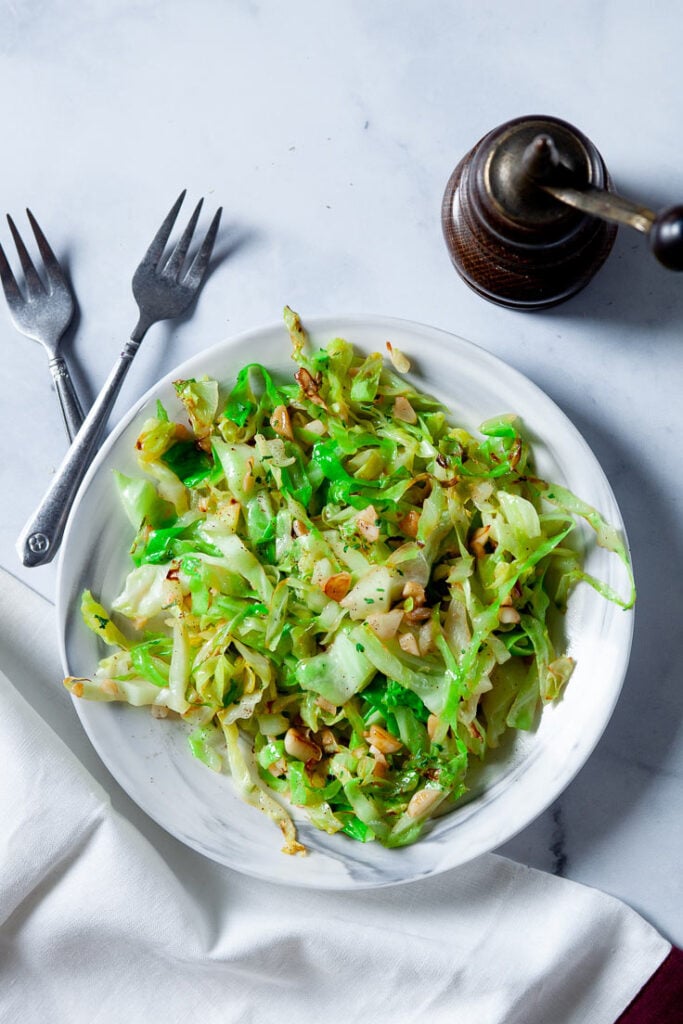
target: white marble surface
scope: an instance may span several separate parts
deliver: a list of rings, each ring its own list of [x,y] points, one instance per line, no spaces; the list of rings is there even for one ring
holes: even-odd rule
[[[683,945],[681,671],[683,661],[680,454],[683,381],[683,279],[656,266],[639,237],[622,230],[608,264],[584,293],[555,310],[531,315],[502,310],[478,299],[454,275],[442,240],[439,215],[442,191],[452,167],[481,135],[509,117],[538,112],[564,117],[579,126],[599,146],[620,189],[656,206],[682,199],[683,74],[679,45],[683,16],[675,0],[660,0],[656,17],[644,18],[636,0],[577,2],[561,13],[540,2],[453,4],[444,0],[331,4],[302,0],[277,5],[246,0],[178,2],[6,1],[0,5],[0,94],[2,98],[3,208],[17,216],[29,204],[73,277],[80,308],[67,350],[84,402],[92,399],[136,319],[129,278],[157,223],[182,187],[226,208],[217,265],[192,318],[150,331],[113,414],[117,417],[160,375],[200,348],[238,331],[275,320],[286,301],[304,314],[372,312],[424,321],[465,336],[505,359],[543,387],[575,422],[600,459],[621,505],[633,551],[640,593],[633,654],[621,701],[597,751],[555,807],[503,849],[509,856],[604,889],[626,900],[673,940]],[[65,437],[42,351],[14,331],[0,307],[4,441],[0,472],[0,563],[48,597],[54,595],[55,567],[26,571],[17,562],[13,542],[65,451]]]

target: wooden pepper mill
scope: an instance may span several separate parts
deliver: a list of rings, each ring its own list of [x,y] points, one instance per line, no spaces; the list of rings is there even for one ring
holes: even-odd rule
[[[610,175],[598,150],[589,139],[567,122],[549,116],[530,116],[514,119],[489,132],[458,164],[447,183],[442,206],[442,225],[450,255],[458,273],[478,294],[500,305],[520,309],[540,309],[562,302],[585,286],[608,257],[620,222],[647,234],[654,254],[668,269],[683,270],[683,206],[670,207],[658,214],[615,193]]]

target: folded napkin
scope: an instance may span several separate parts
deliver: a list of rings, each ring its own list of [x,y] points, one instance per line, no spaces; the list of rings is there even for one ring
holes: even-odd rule
[[[99,762],[83,735],[63,686],[54,641],[53,606],[0,570],[0,823],[0,1020],[33,1024],[221,1022],[334,1022],[470,1021],[483,1024],[613,1024],[670,953],[670,944],[623,903],[589,888],[489,855],[435,878],[386,890],[343,893],[300,891],[263,883],[212,863],[167,836],[129,801]]]

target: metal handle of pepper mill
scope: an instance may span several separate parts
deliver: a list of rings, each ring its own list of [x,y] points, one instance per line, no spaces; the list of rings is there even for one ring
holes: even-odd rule
[[[542,132],[529,144],[523,155],[521,172],[545,192],[563,203],[603,220],[631,227],[647,236],[652,252],[661,264],[674,271],[683,271],[683,205],[677,205],[666,208],[658,213],[618,194],[590,186],[579,188],[561,179],[568,176],[552,136]]]

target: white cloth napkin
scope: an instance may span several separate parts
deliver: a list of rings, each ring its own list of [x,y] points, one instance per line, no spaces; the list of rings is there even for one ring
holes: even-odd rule
[[[491,855],[432,879],[391,889],[350,894],[307,892],[276,887],[232,872],[179,845],[136,809],[100,764],[81,731],[62,682],[54,641],[54,610],[49,603],[0,570],[0,1020],[28,1024],[95,1024],[200,1022],[204,1024],[341,1022],[466,1021],[488,1024],[612,1024],[668,954],[671,946],[633,910],[604,894]]]

